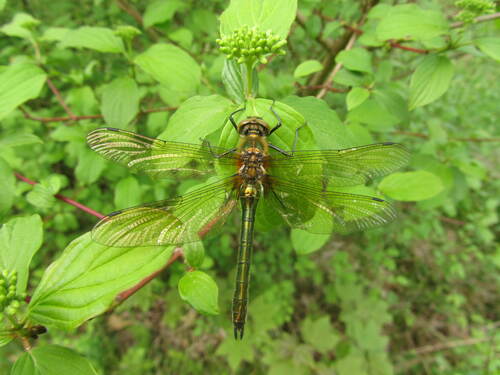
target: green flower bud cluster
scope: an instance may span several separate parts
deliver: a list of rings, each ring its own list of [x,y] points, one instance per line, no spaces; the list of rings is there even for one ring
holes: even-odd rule
[[[142,33],[141,32],[138,28],[132,26],[126,25],[122,26],[117,26],[114,32],[115,35],[123,38],[131,40],[136,36]]]
[[[0,274],[0,311],[8,315],[15,315],[21,305],[21,302],[24,300],[25,296],[16,295],[17,272],[13,271],[3,270]]]
[[[246,25],[241,28],[236,30],[230,35],[224,36],[216,41],[219,45],[222,52],[227,55],[227,59],[235,59],[239,64],[250,63],[257,61],[264,64],[268,61],[265,56],[271,54],[285,55],[285,51],[282,47],[286,45],[286,40],[274,35],[271,30],[264,32],[259,30],[255,27],[250,28]]]
[[[459,0],[455,2],[455,6],[462,9],[459,13],[455,18],[456,19],[465,23],[465,24],[469,24],[473,23],[475,18],[481,15],[493,13],[495,10],[495,2],[491,0]]]

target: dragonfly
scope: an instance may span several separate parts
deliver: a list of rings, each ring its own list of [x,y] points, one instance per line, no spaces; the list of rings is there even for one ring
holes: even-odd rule
[[[345,234],[386,224],[396,218],[396,211],[391,203],[381,198],[335,191],[334,188],[364,184],[374,178],[388,174],[404,166],[409,161],[409,152],[403,145],[390,142],[380,143],[338,150],[295,150],[300,127],[296,131],[294,143],[290,151],[286,151],[269,142],[268,137],[282,126],[282,120],[271,105],[270,110],[276,118],[276,124],[272,127],[260,116],[248,116],[239,122],[233,117],[245,108],[232,112],[228,119],[239,135],[239,140],[234,148],[213,147],[210,143],[194,144],[161,140],[114,128],[99,128],[87,134],[87,142],[91,148],[105,158],[126,166],[135,172],[143,172],[154,178],[191,176],[196,175],[218,175],[223,171],[228,175],[180,196],[121,210],[111,213],[98,222],[92,231],[92,238],[99,243],[116,247],[156,245],[180,245],[201,240],[206,234],[215,232],[224,225],[228,217],[239,204],[241,208],[241,225],[235,286],[232,302],[232,320],[235,339],[243,339],[249,296],[250,270],[255,219],[258,205],[267,214],[292,227],[319,234],[341,233]]]

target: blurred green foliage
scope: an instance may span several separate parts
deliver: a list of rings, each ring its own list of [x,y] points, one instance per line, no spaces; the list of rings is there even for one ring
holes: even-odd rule
[[[184,303],[177,290],[187,266],[178,261],[111,313],[97,317],[70,333],[49,327],[50,334],[39,337],[34,355],[64,357],[79,365],[82,373],[94,372],[74,351],[84,355],[101,374],[197,374],[206,373],[229,374],[493,374],[500,371],[500,310],[498,301],[500,257],[498,213],[500,184],[498,165],[500,161],[498,125],[500,94],[495,85],[499,80],[500,41],[498,21],[472,22],[475,17],[494,12],[493,2],[424,0],[395,6],[390,1],[299,0],[298,13],[286,42],[287,56],[274,56],[259,73],[259,96],[286,102],[314,125],[316,142],[320,148],[338,148],[384,141],[403,142],[414,154],[408,171],[362,189],[365,194],[383,193],[398,201],[399,220],[389,226],[364,233],[314,240],[284,228],[256,233],[249,321],[244,341],[234,342],[229,321],[239,223],[237,218],[228,221],[222,234],[204,241],[205,257],[195,248],[187,261],[217,280],[220,316],[203,316]],[[54,260],[61,271],[68,256],[91,255],[105,264],[97,248],[81,239],[60,256],[71,241],[91,229],[97,218],[53,197],[58,193],[102,213],[144,202],[163,199],[188,190],[197,181],[168,179],[155,182],[105,161],[87,147],[84,135],[103,124],[172,139],[207,137],[211,141],[228,138],[210,124],[223,123],[229,100],[216,95],[227,96],[221,76],[225,62],[215,40],[220,36],[218,19],[229,1],[103,0],[63,1],[6,1],[0,1],[0,183],[1,251],[23,255],[24,268],[31,261],[27,293],[55,281],[43,273]],[[0,327],[0,373],[21,373],[30,366],[29,355]],[[16,278],[19,294],[25,291],[27,271]],[[14,178],[14,171],[39,183],[33,187]],[[329,86],[321,100],[294,96],[319,95],[326,82]],[[346,47],[355,27],[359,31],[352,49]],[[213,106],[212,111],[196,110],[204,99]],[[0,267],[12,270],[20,265],[1,260]],[[344,64],[329,83],[328,78],[337,63]],[[155,250],[167,258],[171,249]]]

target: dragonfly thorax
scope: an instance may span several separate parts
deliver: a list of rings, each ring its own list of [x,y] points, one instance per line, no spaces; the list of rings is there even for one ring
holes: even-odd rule
[[[239,177],[245,182],[253,184],[262,180],[266,173],[264,166],[264,162],[265,156],[262,150],[257,147],[248,147],[242,151],[240,155],[240,166],[238,172]]]

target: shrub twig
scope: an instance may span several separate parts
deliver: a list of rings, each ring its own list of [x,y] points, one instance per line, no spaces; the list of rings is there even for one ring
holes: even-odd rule
[[[60,194],[54,194],[54,197],[79,209],[100,219],[104,218],[106,216],[82,204],[71,199]],[[15,173],[16,178],[31,185],[35,185],[38,183],[36,182],[31,180],[24,176],[19,173],[15,172],[14,175]]]

